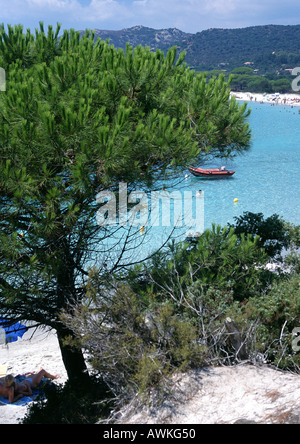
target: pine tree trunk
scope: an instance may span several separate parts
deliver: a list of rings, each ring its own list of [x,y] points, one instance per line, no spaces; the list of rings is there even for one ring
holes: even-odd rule
[[[73,331],[66,329],[68,328],[58,329],[57,334],[62,356],[63,361],[66,369],[69,380],[72,383],[78,383],[79,380],[81,384],[82,383],[89,383],[89,376],[86,364],[81,350],[70,346],[65,344],[65,339],[68,337],[74,338]]]
[[[79,381],[88,383],[89,377],[85,361],[81,350],[72,344],[72,340],[76,339],[72,330],[62,324],[58,324],[57,330],[57,334],[63,360],[68,376],[70,382],[75,383]],[[61,257],[59,270],[57,278],[57,294],[58,296],[57,303],[59,311],[67,308],[71,301],[76,302],[74,296],[76,293],[74,273],[74,267],[71,255],[66,241],[64,243],[61,241],[61,253],[62,257]]]

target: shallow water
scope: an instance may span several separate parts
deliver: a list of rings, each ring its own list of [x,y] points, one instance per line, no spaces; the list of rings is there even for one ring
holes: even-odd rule
[[[280,106],[273,106],[266,104],[251,104],[252,111],[249,120],[252,131],[252,143],[251,150],[244,155],[238,157],[232,162],[225,164],[228,169],[232,169],[236,171],[235,175],[231,178],[221,180],[209,181],[192,177],[187,178],[187,187],[194,189],[201,188],[205,193],[205,228],[211,227],[212,221],[223,225],[229,222],[233,222],[233,217],[241,215],[245,211],[262,212],[266,217],[276,213],[293,223],[300,224],[300,119],[299,108],[295,108]],[[238,204],[233,203],[235,198],[239,199]]]
[[[219,167],[224,164],[228,169],[237,171],[233,177],[220,180],[213,180],[201,179],[191,175],[188,170],[184,173],[182,183],[168,191],[180,190],[183,196],[185,191],[193,191],[193,217],[200,211],[195,207],[196,193],[201,189],[204,194],[204,211],[200,210],[204,216],[204,229],[211,227],[212,223],[223,225],[234,222],[234,217],[240,216],[246,211],[257,213],[261,212],[266,217],[276,213],[287,221],[300,225],[300,112],[300,108],[287,106],[251,103],[249,106],[252,110],[249,120],[252,131],[252,145],[249,151],[229,162],[219,161],[205,166],[210,167]],[[186,227],[179,228],[172,232],[172,227],[153,227],[146,226],[146,230],[139,234],[137,227],[137,237],[131,244],[132,249],[130,253],[132,260],[140,260],[160,247],[168,238],[170,234],[178,240],[183,240],[186,236]],[[118,250],[123,247],[118,235],[114,252],[118,256]],[[160,216],[168,210],[161,205]],[[185,218],[185,207],[187,200],[183,199],[183,213]],[[171,214],[175,202],[171,200]],[[123,257],[127,263],[128,254]],[[233,199],[239,199],[236,204]],[[149,201],[149,207],[153,203]]]

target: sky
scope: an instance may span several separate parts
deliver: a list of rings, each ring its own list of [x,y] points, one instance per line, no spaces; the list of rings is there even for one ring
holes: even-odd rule
[[[62,29],[76,28],[76,30],[93,29],[117,30],[138,25],[159,29],[168,28],[177,28],[185,32],[194,33],[211,28],[238,28],[257,25],[275,24],[288,25],[300,24],[300,4],[298,0],[165,0],[0,0],[0,23],[9,24],[22,24],[25,29],[30,28],[34,30],[38,25],[39,21],[43,21],[45,25],[51,24],[55,26],[58,21],[62,24]]]

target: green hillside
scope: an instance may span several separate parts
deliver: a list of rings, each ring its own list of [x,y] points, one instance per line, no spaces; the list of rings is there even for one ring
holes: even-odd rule
[[[300,64],[300,25],[292,26],[282,26],[268,25],[237,29],[212,29],[198,33],[189,38],[189,45],[182,44],[181,49],[188,49],[187,59],[190,65],[197,69],[206,70],[222,67],[233,69],[242,66],[246,63],[262,72],[269,72],[288,68],[292,68]]]
[[[187,51],[186,61],[192,67],[198,70],[210,70],[220,68],[232,70],[250,62],[252,67],[258,69],[262,72],[268,72],[291,68],[300,65],[300,25],[288,26],[270,25],[235,29],[210,29],[194,34],[185,33],[175,28],[158,30],[141,26],[115,31],[96,30],[96,37],[107,39],[117,47],[124,48],[127,42],[134,46],[138,44],[147,45],[153,50],[159,48],[163,50],[173,45],[177,45],[180,51]]]
[[[275,25],[267,25],[236,29],[210,29],[194,34],[186,33],[174,28],[158,30],[141,26],[137,26],[119,31],[96,30],[96,38],[109,39],[111,44],[118,48],[125,48],[127,41],[134,47],[138,45],[148,46],[154,51],[158,48],[165,51],[171,46],[176,45],[179,51],[186,51],[186,62],[192,68],[198,71],[211,71],[216,74],[223,72],[227,75],[234,72],[233,89],[244,90],[272,92],[276,91],[283,92],[291,92],[291,70],[300,65],[300,25],[287,26]],[[249,68],[249,71],[240,71],[236,68]]]

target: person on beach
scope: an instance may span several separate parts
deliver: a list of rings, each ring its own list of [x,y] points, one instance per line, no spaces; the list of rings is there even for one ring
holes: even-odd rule
[[[34,389],[38,386],[41,381],[43,377],[53,380],[57,379],[61,376],[57,375],[52,375],[43,369],[41,368],[39,372],[26,379],[20,383],[16,382],[13,375],[8,375],[0,381],[0,395],[9,400],[9,403],[13,403],[20,399],[24,396],[32,396],[32,389]]]

